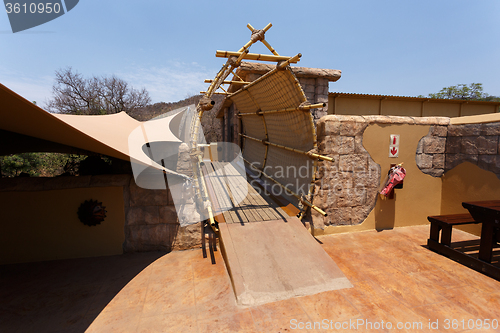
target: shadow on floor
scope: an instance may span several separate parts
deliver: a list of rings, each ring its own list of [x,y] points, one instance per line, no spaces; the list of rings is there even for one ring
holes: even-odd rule
[[[84,332],[112,299],[136,276],[153,262],[166,254],[165,252],[147,252],[105,257],[75,259],[33,263],[6,265],[0,266],[0,332]]]

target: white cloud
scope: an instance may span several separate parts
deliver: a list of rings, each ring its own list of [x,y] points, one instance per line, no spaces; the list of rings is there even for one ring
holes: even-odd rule
[[[195,63],[188,64],[177,62],[169,62],[169,66],[161,67],[137,67],[127,72],[121,72],[116,75],[123,79],[137,89],[144,87],[150,94],[153,103],[160,102],[175,102],[205,90],[209,85],[204,83],[204,79],[213,79],[217,71],[211,71]]]

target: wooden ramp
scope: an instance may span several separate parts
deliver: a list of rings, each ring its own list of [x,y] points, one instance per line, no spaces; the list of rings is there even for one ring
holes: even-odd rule
[[[303,225],[298,218],[288,216],[293,210],[281,205],[259,188],[251,186],[242,175],[245,172],[230,164],[218,162],[206,162],[203,167],[209,193],[219,225],[221,250],[230,276],[238,305],[253,306],[299,296],[353,287],[335,263]]]

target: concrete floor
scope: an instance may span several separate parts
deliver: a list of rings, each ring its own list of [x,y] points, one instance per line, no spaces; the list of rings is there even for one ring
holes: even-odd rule
[[[210,258],[202,259],[201,249],[168,253],[141,253],[111,257],[93,258],[4,266],[0,266],[0,332],[231,332],[324,332],[329,331],[384,332],[390,322],[394,332],[500,332],[500,328],[496,330],[469,330],[467,325],[483,323],[486,318],[500,320],[500,282],[492,279],[428,250],[423,246],[428,238],[429,226],[418,226],[379,232],[374,231],[317,237],[324,249],[335,261],[355,288],[326,292],[248,308],[239,308],[236,304],[226,269],[219,252],[215,253],[216,264],[212,266]],[[454,231],[454,241],[462,241],[475,237],[464,232]],[[308,329],[315,324],[334,329]],[[397,329],[398,324],[408,327],[413,325],[415,329]],[[433,325],[437,329],[429,330],[429,320]],[[422,323],[422,328],[417,327],[415,323]]]

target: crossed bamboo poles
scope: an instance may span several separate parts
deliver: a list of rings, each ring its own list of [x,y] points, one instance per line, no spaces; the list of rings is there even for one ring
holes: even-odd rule
[[[222,51],[216,51],[216,57],[229,58],[213,80],[205,80],[206,83],[210,83],[209,87],[205,92],[196,109],[197,113],[194,120],[191,123],[191,160],[193,171],[193,179],[197,195],[201,200],[200,204],[202,208],[206,210],[209,224],[214,231],[218,233],[218,227],[214,217],[208,194],[207,187],[201,169],[203,162],[202,154],[198,147],[199,128],[201,127],[201,119],[205,111],[210,111],[215,103],[211,98],[214,94],[230,95],[223,87],[224,84],[229,84],[242,85],[242,89],[253,83],[243,81],[234,71],[241,63],[243,59],[253,60],[272,61],[278,62],[277,66],[275,70],[280,70],[286,68],[291,63],[297,63],[301,57],[300,53],[292,57],[280,56],[277,52],[265,39],[265,34],[272,26],[271,22],[261,30],[257,30],[249,24],[246,25],[252,32],[251,39],[240,49],[236,52]],[[269,145],[297,153],[306,155],[315,160],[314,172],[318,159],[332,161],[334,160],[329,157],[288,147],[270,142],[266,140],[261,140],[241,134],[240,135],[248,139],[258,141],[267,146]],[[278,110],[260,111],[248,114],[247,113],[239,114],[240,116],[255,115],[261,115],[273,113],[289,112],[299,110],[307,112],[313,108],[324,107],[325,103],[317,104],[302,105],[297,108],[293,108]],[[278,181],[261,171],[261,174],[283,188],[288,193],[294,196],[303,203],[325,216],[328,214],[298,194],[289,189]],[[269,50],[273,55],[269,55],[249,53],[249,48],[258,41],[262,42]],[[230,74],[239,79],[238,81],[225,81]],[[220,88],[225,92],[216,92]],[[316,149],[316,139],[314,139],[314,145]]]

